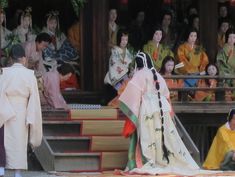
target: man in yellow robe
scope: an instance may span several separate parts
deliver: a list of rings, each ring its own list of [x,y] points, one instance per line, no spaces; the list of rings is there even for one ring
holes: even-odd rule
[[[214,139],[206,159],[203,165],[204,168],[209,169],[233,170],[235,170],[235,109],[231,109],[228,116],[228,122],[219,128],[219,129]]]

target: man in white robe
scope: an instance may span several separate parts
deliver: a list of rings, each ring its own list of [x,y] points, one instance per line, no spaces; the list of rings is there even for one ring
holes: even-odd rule
[[[40,102],[38,88],[36,79],[32,70],[28,69],[24,66],[27,62],[25,55],[25,51],[21,45],[17,44],[18,45],[13,45],[12,49],[10,53],[11,58],[14,64],[10,67],[4,68],[3,69],[1,77],[0,90],[0,127],[4,126],[4,143],[6,154],[6,169],[15,169],[15,177],[21,177],[20,170],[27,170],[27,150],[28,138],[32,149],[40,145],[42,138],[42,119]]]

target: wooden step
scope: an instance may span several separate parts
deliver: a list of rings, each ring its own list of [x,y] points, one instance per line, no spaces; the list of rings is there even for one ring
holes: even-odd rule
[[[60,109],[55,109],[51,108],[49,109],[42,109],[42,116],[44,120],[69,120],[70,116],[70,115],[69,111],[67,111]]]
[[[84,120],[86,121],[82,121],[82,135],[121,135],[124,124],[124,120]]]
[[[72,110],[70,111],[70,115],[72,120],[77,120],[77,119],[81,120],[94,119],[100,120],[105,119],[103,120],[112,119],[117,119],[118,117],[117,109],[107,108],[109,109],[102,108],[100,109],[90,109],[88,110],[84,109],[80,109]]]
[[[91,152],[87,153],[71,153],[73,152],[68,153],[64,153],[54,152],[48,143],[46,138],[43,138],[41,146],[35,149],[35,154],[40,163],[45,171],[100,171],[100,167],[101,153],[98,152],[96,153]]]
[[[43,121],[43,132],[44,136],[79,136],[81,133],[81,122],[79,121]]]
[[[121,136],[92,136],[91,145],[91,151],[124,151],[128,150],[129,144],[129,139]]]
[[[96,171],[100,171],[100,164],[101,154],[99,153],[94,153],[88,152],[90,153],[57,153],[53,154],[54,156],[54,171]]]
[[[90,147],[90,138],[88,137],[66,137],[58,136],[60,137],[52,136],[47,136],[49,137],[45,137],[45,138],[47,142],[48,146],[50,146],[52,152],[57,153],[68,153],[77,152],[88,152]]]
[[[128,152],[126,151],[122,151],[124,152],[102,152],[101,163],[101,169],[103,170],[120,169],[124,169],[126,167],[128,158]]]

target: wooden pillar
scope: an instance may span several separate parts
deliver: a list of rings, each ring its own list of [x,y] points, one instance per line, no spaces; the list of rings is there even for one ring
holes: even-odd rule
[[[216,58],[217,50],[217,43],[218,15],[218,8],[217,10],[218,5],[216,0],[199,0],[199,8],[200,28],[200,40],[206,50],[206,52],[209,58],[210,62],[215,62]]]
[[[108,49],[108,0],[87,0],[87,2],[82,10],[80,21],[81,19],[81,79],[82,91],[103,91],[104,82],[103,82],[106,71],[106,66],[108,54],[107,55]]]
[[[81,90],[86,91],[91,91],[93,87],[92,83],[93,79],[93,74],[92,76],[93,71],[92,66],[93,65],[92,60],[92,11],[91,0],[88,0],[84,7],[81,11],[80,18],[80,35],[81,39],[80,56],[80,80]]]
[[[93,30],[93,40],[92,44],[93,54],[93,79],[94,77],[93,83],[93,87],[95,91],[99,91],[103,90],[104,86],[104,77],[106,73],[106,66],[108,55],[108,4],[109,6],[108,1],[110,0],[94,0],[92,1],[93,11],[93,22],[92,26]]]

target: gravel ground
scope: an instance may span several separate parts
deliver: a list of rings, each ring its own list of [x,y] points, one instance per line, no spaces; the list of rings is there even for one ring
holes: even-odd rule
[[[23,177],[65,177],[67,176],[56,175],[52,173],[52,174],[42,171],[22,171],[21,173]],[[8,170],[7,169],[4,177],[14,177],[14,171]]]

